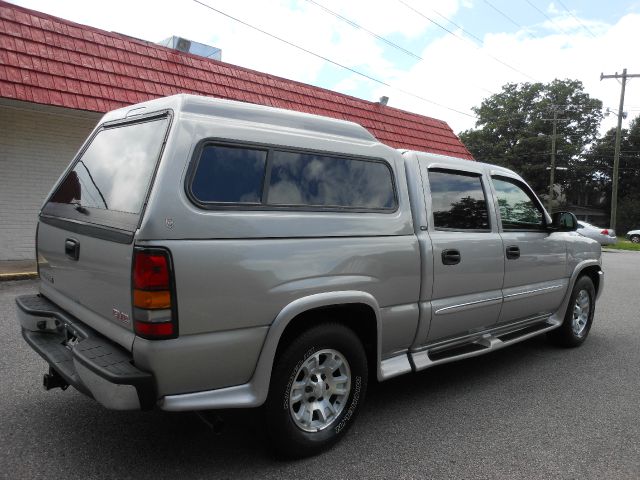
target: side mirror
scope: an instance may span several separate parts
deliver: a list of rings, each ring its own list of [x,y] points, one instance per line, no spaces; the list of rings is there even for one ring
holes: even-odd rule
[[[577,230],[578,226],[578,221],[576,217],[573,213],[569,212],[557,212],[552,215],[552,220],[551,229],[555,231],[562,231],[564,232]]]

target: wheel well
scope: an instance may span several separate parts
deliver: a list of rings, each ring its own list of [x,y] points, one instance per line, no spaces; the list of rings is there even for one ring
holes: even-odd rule
[[[585,268],[580,272],[579,276],[588,276],[592,281],[597,294],[600,287],[600,277],[598,273],[600,271],[600,267],[596,265],[592,265]]]
[[[354,331],[361,341],[366,353],[369,370],[375,376],[377,366],[377,324],[375,312],[369,305],[354,303],[325,306],[306,311],[293,318],[286,327],[278,343],[276,354],[276,359],[283,348],[295,338],[310,328],[321,323],[340,323]]]

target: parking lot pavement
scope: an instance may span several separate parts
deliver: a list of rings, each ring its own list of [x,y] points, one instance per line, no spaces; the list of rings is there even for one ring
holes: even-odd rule
[[[36,290],[34,281],[0,283],[0,378],[3,382],[0,400],[0,477],[13,479],[162,478],[466,478],[587,478],[636,479],[640,477],[640,252],[605,252],[606,289],[596,309],[596,320],[589,339],[581,348],[570,350],[554,348],[541,337],[476,359],[450,364],[385,382],[371,389],[364,411],[344,441],[331,451],[314,458],[289,463],[272,459],[265,447],[259,411],[227,412],[225,429],[217,435],[193,413],[175,414],[160,412],[110,412],[73,390],[44,392],[40,385],[46,364],[22,342],[15,320],[13,297]]]

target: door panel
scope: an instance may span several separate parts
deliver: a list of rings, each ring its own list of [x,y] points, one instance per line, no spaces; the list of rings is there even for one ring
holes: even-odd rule
[[[518,246],[520,250],[520,257],[516,259],[505,259],[505,275],[503,288],[504,302],[500,318],[500,323],[514,321],[538,315],[549,314],[558,309],[566,291],[568,280],[565,276],[566,272],[566,248],[564,240],[546,232],[503,232],[502,237],[505,249],[509,246]]]
[[[481,330],[494,324],[498,319],[502,297],[502,287],[504,271],[504,258],[501,239],[492,213],[488,206],[486,192],[490,190],[480,171],[449,170],[438,168],[429,169],[427,165],[422,164],[422,178],[427,179],[425,196],[429,212],[429,235],[431,239],[433,270],[433,285],[431,295],[431,325],[424,344]]]
[[[538,200],[526,184],[517,179],[495,176],[491,179],[498,202],[500,219],[503,230],[501,234],[505,259],[505,271],[503,289],[504,300],[499,323],[506,323],[537,316],[547,315],[555,311],[559,307],[567,287],[566,268],[567,256],[564,235],[547,231],[544,211]]]
[[[434,257],[434,282],[432,300],[432,318],[428,341],[432,341],[482,329],[495,323],[498,318],[502,296],[501,288],[503,280],[504,260],[501,237],[498,233],[462,232],[448,232],[436,231],[431,233]],[[453,265],[445,265],[442,260],[442,251],[453,249],[460,252],[460,263]]]

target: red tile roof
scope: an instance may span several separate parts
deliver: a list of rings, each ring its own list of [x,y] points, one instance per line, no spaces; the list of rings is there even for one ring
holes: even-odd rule
[[[0,97],[90,111],[104,112],[130,104],[178,93],[189,93],[261,104],[357,122],[365,127],[382,142],[394,147],[430,152],[472,159],[469,152],[445,122],[316,87],[222,62],[183,53],[140,40],[79,24],[0,1]]]

